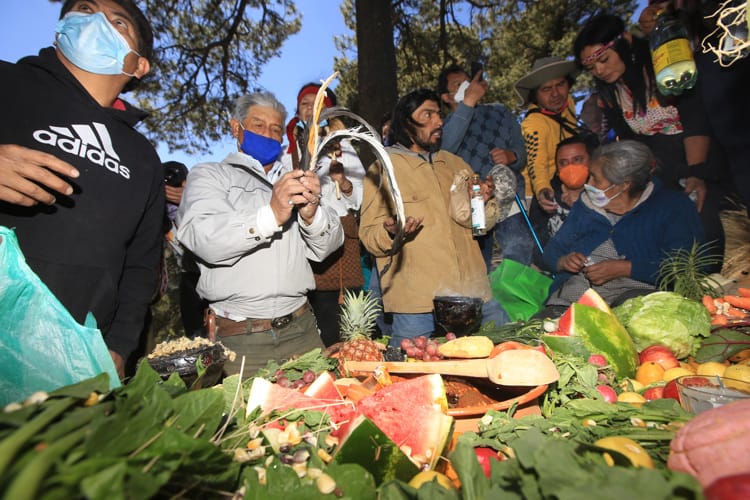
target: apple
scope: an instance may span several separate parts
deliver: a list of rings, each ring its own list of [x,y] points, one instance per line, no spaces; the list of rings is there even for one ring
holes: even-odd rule
[[[477,458],[486,477],[490,478],[491,472],[491,467],[490,463],[495,460],[499,461],[504,460],[505,457],[498,452],[492,448],[488,447],[475,447],[474,450]]]
[[[606,359],[603,355],[599,354],[591,354],[588,359],[588,363],[598,367],[605,367],[609,364],[608,363]]]
[[[597,391],[601,394],[604,400],[609,403],[613,403],[617,401],[617,394],[613,388],[607,385],[597,385],[596,387]]]
[[[655,362],[661,365],[665,370],[679,366],[679,361],[674,354],[668,347],[661,345],[653,345],[648,347],[639,353],[639,360],[641,365],[647,362]]]
[[[647,389],[643,392],[643,396],[650,401],[656,399],[662,399],[664,396],[664,387],[658,386],[660,387],[652,387]]]
[[[663,389],[663,398],[670,398],[675,400],[680,401],[679,396],[676,380],[672,380],[667,382]]]

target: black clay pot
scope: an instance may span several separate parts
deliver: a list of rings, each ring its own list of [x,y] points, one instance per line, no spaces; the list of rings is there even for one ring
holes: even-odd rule
[[[482,315],[482,308],[483,302],[481,298],[461,296],[436,296],[433,300],[435,321],[440,328],[436,329],[436,334],[443,337],[447,332],[451,332],[458,336],[466,336],[478,331],[481,325]]]

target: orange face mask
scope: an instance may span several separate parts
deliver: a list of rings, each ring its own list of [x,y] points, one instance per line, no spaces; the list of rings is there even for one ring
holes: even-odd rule
[[[588,166],[581,164],[570,164],[559,169],[558,175],[565,186],[570,189],[580,189],[585,183],[589,176],[589,170]]]

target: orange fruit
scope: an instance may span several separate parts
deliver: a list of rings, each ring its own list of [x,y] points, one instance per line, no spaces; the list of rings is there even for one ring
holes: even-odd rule
[[[665,371],[661,364],[653,361],[649,361],[640,365],[637,369],[635,379],[646,386],[652,383],[663,380]]]

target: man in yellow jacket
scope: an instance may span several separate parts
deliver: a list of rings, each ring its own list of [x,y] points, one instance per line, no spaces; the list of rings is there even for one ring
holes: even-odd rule
[[[527,155],[527,165],[523,172],[526,183],[526,198],[535,196],[544,211],[552,214],[555,210],[553,191],[550,182],[556,173],[555,156],[557,144],[564,139],[574,135],[577,125],[573,100],[570,94],[570,89],[574,81],[575,65],[574,61],[566,61],[556,57],[545,57],[535,61],[530,72],[515,83],[515,89],[521,99],[522,106],[528,107],[528,112],[521,124]]]
[[[483,322],[494,320],[497,326],[508,321],[507,313],[492,299],[485,265],[478,244],[473,238],[471,228],[453,219],[450,214],[450,194],[454,175],[472,168],[459,157],[441,149],[442,127],[439,96],[430,89],[418,89],[402,97],[394,107],[391,131],[395,144],[387,150],[392,161],[397,184],[402,196],[407,217],[405,222],[406,242],[393,259],[392,265],[382,277],[381,284],[385,311],[393,313],[393,333],[390,344],[398,347],[402,339],[431,335],[434,329],[433,298],[440,295],[455,295],[479,297],[484,301],[482,312]],[[376,257],[378,269],[382,270],[388,262],[396,231],[390,199],[380,181],[379,165],[373,164],[365,177],[359,236],[367,249]],[[484,184],[485,199],[491,195],[491,186]]]

